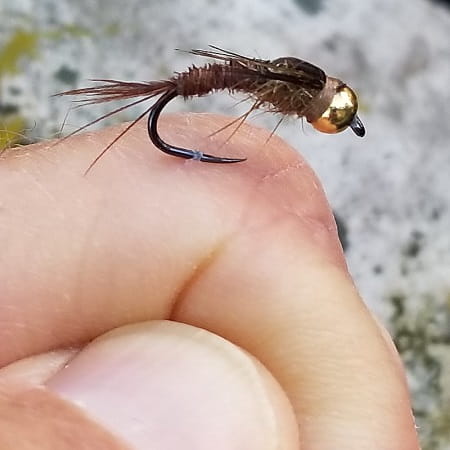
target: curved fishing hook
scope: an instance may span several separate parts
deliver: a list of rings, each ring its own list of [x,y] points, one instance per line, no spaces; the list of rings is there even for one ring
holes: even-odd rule
[[[231,158],[219,157],[207,154],[200,151],[187,149],[171,145],[162,140],[157,131],[157,125],[160,114],[165,106],[178,95],[175,89],[165,92],[155,103],[150,110],[148,118],[148,131],[149,137],[154,145],[160,150],[170,155],[188,159],[192,159],[212,163],[235,163],[245,161],[247,158]]]

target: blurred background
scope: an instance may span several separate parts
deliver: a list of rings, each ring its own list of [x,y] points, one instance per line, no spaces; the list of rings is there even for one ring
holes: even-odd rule
[[[345,81],[359,93],[360,115],[368,131],[364,139],[357,138],[349,131],[333,136],[320,134],[297,120],[286,120],[276,132],[301,151],[321,178],[336,216],[351,272],[366,302],[392,333],[407,369],[423,450],[450,450],[450,38],[450,2],[427,0],[394,1],[390,0],[189,0],[127,0],[0,0],[0,147],[29,143],[55,136],[60,132],[63,122],[65,134],[112,109],[110,104],[71,110],[69,99],[49,97],[60,91],[89,85],[88,78],[110,78],[139,81],[166,78],[192,64],[203,64],[205,60],[173,49],[205,48],[211,44],[246,55],[270,59],[282,56],[295,56],[317,64],[328,73]],[[170,110],[218,112],[236,117],[248,108],[226,94],[220,93],[200,99],[173,102]],[[134,119],[139,110],[129,110],[108,119],[105,125]],[[272,129],[279,119],[271,114],[265,114],[254,119],[254,123]]]

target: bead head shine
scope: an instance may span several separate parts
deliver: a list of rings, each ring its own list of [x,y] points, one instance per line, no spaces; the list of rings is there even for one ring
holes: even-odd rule
[[[344,85],[339,87],[334,95],[330,104],[320,117],[311,123],[314,128],[324,133],[332,134],[340,132],[344,130],[353,123],[358,107],[358,102],[356,94],[350,87]]]

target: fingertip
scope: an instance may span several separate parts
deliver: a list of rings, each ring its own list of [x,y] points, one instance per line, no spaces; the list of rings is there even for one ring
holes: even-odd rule
[[[241,448],[259,450],[298,449],[298,431],[292,408],[283,391],[261,364],[237,347],[214,334],[183,324],[165,321],[156,321],[123,327],[107,334],[93,342],[68,363],[67,367],[47,381],[47,386],[67,399],[83,407],[93,418],[137,449],[157,448],[161,450],[193,449],[198,450]]]

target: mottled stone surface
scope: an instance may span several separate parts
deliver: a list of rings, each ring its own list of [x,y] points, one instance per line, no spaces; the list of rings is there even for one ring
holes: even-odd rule
[[[383,0],[352,1],[260,0],[193,0],[189,1],[115,0],[17,0],[9,2],[5,0],[0,4],[0,48],[4,48],[17,33],[22,33],[21,57],[10,66],[0,63],[1,90],[0,113],[2,120],[13,110],[27,125],[26,135],[32,139],[47,137],[58,130],[69,105],[62,99],[49,99],[50,94],[85,84],[86,79],[96,77],[136,80],[159,79],[184,68],[194,60],[190,55],[174,52],[173,48],[203,48],[210,43],[248,55],[269,58],[290,55],[311,61],[346,81],[359,92],[362,118],[369,133],[362,141],[349,132],[336,136],[321,135],[293,120],[281,126],[278,133],[304,154],[320,176],[345,234],[347,253],[350,269],[366,301],[392,332],[407,367],[424,449],[450,449],[450,94],[450,10],[446,1],[413,0],[406,2]],[[235,115],[244,109],[227,109],[234,102],[224,94],[186,103],[177,102],[172,109],[198,111],[219,111]],[[109,105],[98,108],[73,111],[67,119],[67,131],[108,110]],[[132,119],[135,113],[130,111],[113,118],[110,122]],[[267,116],[258,122],[270,128],[278,119]]]

